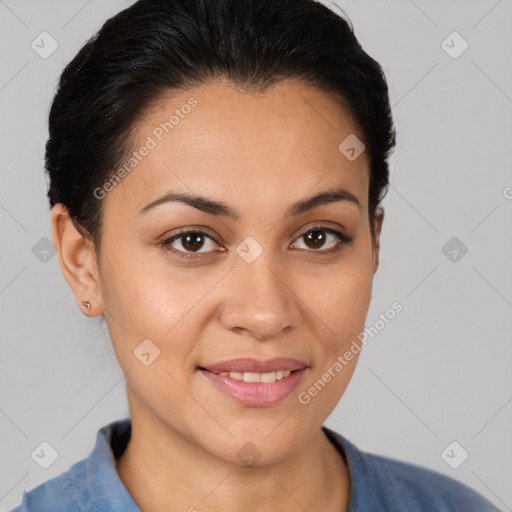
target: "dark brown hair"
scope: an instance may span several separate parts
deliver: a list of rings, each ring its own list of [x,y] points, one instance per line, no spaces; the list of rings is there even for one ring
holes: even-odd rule
[[[387,191],[389,173],[387,159],[395,144],[395,135],[385,76],[379,64],[364,51],[355,36],[351,22],[319,2],[312,0],[140,0],[105,22],[101,29],[84,45],[62,73],[49,116],[49,137],[46,147],[46,170],[49,176],[48,197],[51,205],[63,203],[80,232],[92,240],[98,255],[102,220],[102,202],[92,193],[115,173],[118,166],[132,150],[133,132],[136,123],[164,93],[207,84],[214,79],[225,78],[246,90],[261,91],[284,79],[298,79],[332,93],[343,101],[361,130],[370,164],[369,213],[372,230],[375,211]]]

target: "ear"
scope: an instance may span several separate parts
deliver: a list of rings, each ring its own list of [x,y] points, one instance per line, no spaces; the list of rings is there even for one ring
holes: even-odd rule
[[[79,233],[72,221],[66,208],[62,203],[58,203],[51,209],[51,223],[53,240],[57,250],[60,267],[63,275],[75,296],[75,299],[80,310],[89,316],[103,315],[100,281],[98,277],[98,267],[93,242]],[[90,303],[90,307],[84,306],[81,301],[86,301]]]
[[[372,252],[373,258],[372,269],[372,273],[375,274],[378,268],[379,264],[380,240],[381,231],[385,212],[381,207],[377,207],[374,219],[374,231],[372,239]]]

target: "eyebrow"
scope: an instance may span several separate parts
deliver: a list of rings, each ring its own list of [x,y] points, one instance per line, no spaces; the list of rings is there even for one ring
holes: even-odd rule
[[[178,202],[186,204],[208,214],[217,216],[228,217],[238,221],[242,216],[239,210],[221,201],[214,200],[198,195],[186,193],[179,193],[171,191],[143,207],[136,216],[141,216],[149,211],[162,204],[170,202]],[[285,217],[294,217],[318,207],[340,201],[346,201],[357,206],[362,213],[363,209],[362,206],[354,194],[342,187],[331,190],[327,190],[294,203],[286,212]]]

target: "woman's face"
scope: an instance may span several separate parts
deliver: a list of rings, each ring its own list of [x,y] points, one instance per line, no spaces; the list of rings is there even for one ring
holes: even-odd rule
[[[358,359],[357,353],[339,369],[336,365],[362,332],[371,296],[372,278],[378,264],[378,236],[373,245],[368,216],[369,163],[366,152],[350,151],[354,135],[362,141],[362,134],[332,96],[299,82],[284,82],[262,94],[247,94],[218,83],[168,96],[136,127],[136,162],[117,184],[105,186],[100,275],[91,296],[97,298],[107,322],[116,355],[126,376],[132,421],[145,425],[146,431],[177,436],[225,461],[240,464],[248,457],[261,464],[281,460],[299,448],[323,423],[345,391]],[[298,360],[305,369],[271,383],[279,374],[265,376],[262,384],[240,382],[240,375],[224,376],[202,369],[240,357],[264,362],[278,357]],[[355,198],[307,202],[311,197],[344,189]],[[152,203],[171,193],[198,197],[194,205],[174,200]],[[252,368],[242,361],[242,366],[226,365],[234,372]],[[348,243],[340,242],[334,231],[354,239]],[[284,370],[291,369],[291,362],[276,363]],[[192,233],[170,241],[184,231]],[[262,378],[250,374],[245,380]]]

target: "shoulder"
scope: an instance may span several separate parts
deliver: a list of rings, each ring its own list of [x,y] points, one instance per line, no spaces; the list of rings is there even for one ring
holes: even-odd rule
[[[21,504],[10,512],[78,512],[83,510],[82,503],[88,500],[84,490],[86,489],[86,458],[72,465],[67,472],[46,481],[27,492],[24,493]]]
[[[339,434],[329,429],[323,428],[326,434],[342,452],[346,458],[352,480],[351,491],[354,510],[364,510],[367,505],[379,510],[409,512],[452,512],[456,511],[473,512],[500,512],[491,502],[470,487],[451,477],[423,466],[389,457],[363,451]]]
[[[119,478],[116,470],[115,459],[125,448],[131,434],[131,423],[129,418],[114,421],[100,428],[97,432],[95,445],[88,457],[76,462],[65,472],[39,485],[23,495],[21,504],[11,512],[92,512],[116,510],[131,511],[140,511]]]
[[[403,512],[424,511],[449,512],[460,510],[467,512],[498,512],[497,508],[483,496],[465,484],[449,476],[419,465],[375,454],[365,453],[363,455],[367,462],[375,467],[378,480],[385,501],[392,507],[401,504]]]

